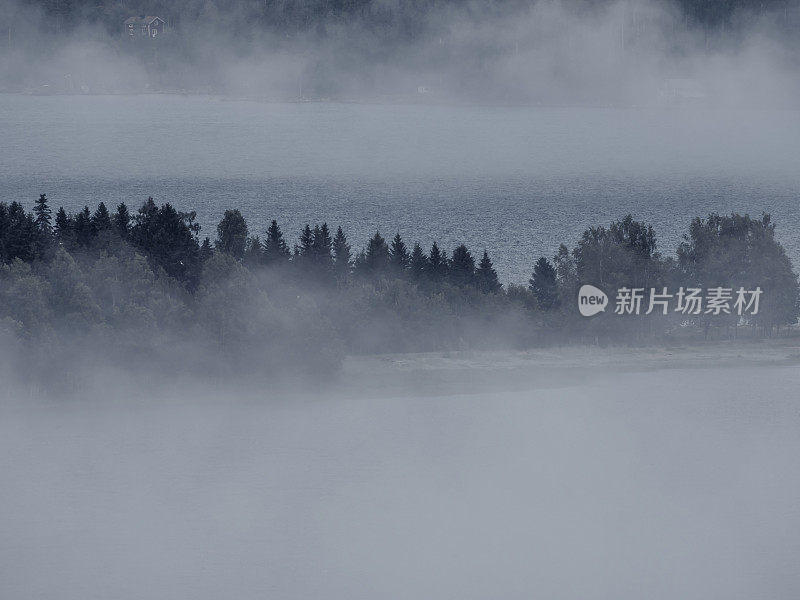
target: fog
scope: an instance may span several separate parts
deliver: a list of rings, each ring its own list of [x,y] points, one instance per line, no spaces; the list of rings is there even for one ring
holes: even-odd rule
[[[554,598],[793,598],[800,592],[797,497],[800,487],[796,367],[777,366],[599,372],[577,366],[528,379],[525,391],[433,396],[408,383],[406,398],[362,393],[340,382],[311,397],[263,392],[244,396],[219,390],[147,397],[135,389],[116,389],[100,399],[3,404],[0,422],[0,595],[4,598],[263,598],[549,597]],[[485,378],[498,383],[505,375],[486,372]]]
[[[717,22],[698,23],[676,4],[654,1],[423,2],[321,3],[149,2],[94,5],[0,1],[0,339],[0,599],[434,598],[703,599],[796,598],[800,593],[800,487],[796,260],[800,84],[799,13],[787,3],[733,11]],[[762,313],[631,315],[584,319],[575,313],[576,287],[587,277],[614,296],[611,285],[739,285],[765,292]],[[163,11],[169,28],[157,41],[123,34],[124,18]],[[733,215],[721,224],[689,221],[713,212]],[[263,239],[274,218],[283,227],[269,248]],[[408,252],[418,240],[417,267]]]
[[[4,0],[8,22],[6,50],[0,57],[0,89],[56,92],[111,93],[154,90],[210,92],[268,100],[324,99],[381,101],[655,105],[689,80],[690,94],[699,91],[704,102],[715,106],[797,106],[799,86],[793,74],[797,66],[797,10],[786,3],[762,4],[758,11],[736,10],[720,25],[695,26],[677,5],[659,1],[632,1],[589,3],[575,1],[503,2],[485,4],[421,4],[417,10],[402,3],[375,3],[369,15],[320,13],[318,24],[298,30],[274,21],[259,21],[247,12],[253,8],[229,2],[224,9],[186,3],[173,7],[142,5],[141,10],[164,14],[173,28],[155,45],[130,44],[121,21],[138,10],[136,6],[114,8],[113,12],[73,16],[69,27],[55,14],[38,12],[26,4]]]

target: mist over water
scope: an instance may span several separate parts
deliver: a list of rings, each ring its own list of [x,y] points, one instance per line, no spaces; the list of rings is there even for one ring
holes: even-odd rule
[[[102,201],[111,206],[125,201],[134,211],[148,195],[186,210],[197,210],[204,234],[212,237],[225,208],[240,208],[253,233],[261,235],[274,217],[292,239],[306,223],[322,222],[342,226],[357,247],[379,228],[386,236],[397,232],[428,247],[435,238],[449,248],[463,242],[477,251],[487,246],[504,281],[526,282],[536,256],[553,254],[560,243],[572,244],[586,227],[611,221],[628,213],[655,225],[663,252],[672,253],[692,218],[712,212],[771,213],[778,224],[778,237],[796,263],[800,257],[800,247],[791,232],[800,222],[796,201],[800,183],[795,157],[800,156],[800,122],[795,111],[725,110],[670,108],[510,107],[342,104],[275,104],[160,95],[119,97],[28,97],[0,95],[0,127],[7,142],[0,147],[0,193],[8,200],[19,200],[30,206],[39,193],[47,193],[53,204],[73,211]]]
[[[557,304],[573,282],[554,269],[549,292],[484,290],[436,272],[426,258],[416,280],[394,267],[356,271],[312,238],[312,252],[271,264],[261,249],[247,260],[222,243],[202,251],[182,216],[153,207],[146,223],[92,216],[53,232],[14,208],[8,257],[29,257],[0,268],[0,348],[0,600],[323,598],[776,599],[800,597],[800,414],[796,335],[796,280],[767,223],[738,222],[737,236],[759,236],[760,245],[732,244],[747,265],[730,265],[722,235],[687,273],[764,271],[778,298],[762,322],[715,321],[716,345],[704,343],[700,321],[607,332]],[[715,20],[692,17],[670,1],[398,2],[250,3],[216,0],[109,4],[0,0],[0,93],[0,120],[0,202],[51,209],[127,205],[133,215],[148,197],[197,214],[201,238],[215,238],[224,211],[239,208],[254,236],[276,218],[291,246],[306,223],[343,227],[356,254],[376,231],[430,248],[435,239],[449,255],[464,242],[478,259],[486,247],[503,283],[527,283],[537,258],[574,245],[584,230],[631,214],[656,230],[659,252],[671,256],[693,218],[713,213],[771,214],[794,269],[800,262],[800,82],[800,10],[789,2],[755,3]],[[647,265],[666,265],[642,239],[629,248],[616,245],[594,273],[639,275],[628,255],[643,250]],[[128,38],[122,20],[140,12],[164,16],[168,35]],[[450,354],[472,343],[475,348],[539,348],[539,353],[497,352]],[[353,353],[443,349],[447,352],[353,357]],[[565,340],[593,346],[582,354],[553,346]],[[636,343],[624,351],[600,345]]]
[[[570,384],[547,376],[531,383],[531,391],[462,396],[371,398],[352,391],[316,399],[264,396],[235,400],[223,392],[134,402],[124,389],[102,401],[3,407],[0,422],[0,540],[0,595],[5,598],[209,598],[229,597],[334,598],[485,597],[528,598],[532,594],[562,598],[793,598],[800,592],[797,495],[800,490],[797,389],[800,379],[795,367],[669,370],[572,377]]]

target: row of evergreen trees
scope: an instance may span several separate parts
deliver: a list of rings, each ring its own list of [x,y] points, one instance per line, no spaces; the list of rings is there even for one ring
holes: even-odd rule
[[[463,244],[454,249],[449,258],[435,241],[427,255],[417,242],[410,251],[398,232],[389,243],[378,231],[369,239],[366,247],[355,255],[341,226],[333,236],[326,222],[313,227],[306,225],[300,233],[298,242],[291,251],[277,222],[273,220],[263,241],[257,236],[248,237],[248,227],[239,210],[227,210],[217,229],[217,239],[214,246],[217,250],[227,253],[249,265],[277,265],[290,263],[313,273],[321,281],[334,279],[340,283],[346,283],[351,276],[370,278],[386,276],[406,278],[416,282],[449,283],[459,286],[474,286],[486,293],[497,292],[501,287],[496,272],[486,250],[477,265],[469,249]]]
[[[775,225],[766,214],[761,220],[739,215],[723,216],[712,214],[706,219],[695,219],[674,257],[663,257],[658,251],[654,228],[628,216],[609,225],[587,228],[573,250],[562,244],[553,258],[541,257],[536,261],[527,288],[511,284],[503,288],[486,250],[478,262],[465,245],[458,245],[449,256],[435,241],[427,254],[417,242],[410,250],[398,232],[389,242],[377,231],[362,250],[354,252],[341,226],[333,235],[327,224],[305,226],[291,249],[275,219],[262,237],[251,236],[245,219],[239,210],[226,210],[217,228],[215,242],[206,237],[201,243],[195,213],[179,212],[168,203],[158,207],[150,197],[134,215],[121,203],[112,215],[102,201],[93,213],[88,207],[73,215],[60,208],[54,218],[45,195],[40,196],[30,214],[18,202],[0,203],[0,262],[7,263],[17,259],[30,263],[50,261],[59,246],[73,255],[114,255],[129,247],[145,256],[153,268],[180,282],[190,294],[201,284],[204,265],[214,255],[226,256],[254,272],[266,266],[297,284],[345,287],[379,281],[405,281],[430,295],[439,292],[445,286],[506,297],[548,316],[550,323],[563,323],[574,316],[574,300],[580,283],[592,283],[610,291],[622,287],[660,288],[693,285],[703,287],[741,285],[765,289],[763,312],[754,322],[767,328],[796,322],[800,309],[798,281],[783,247],[775,240]],[[700,317],[704,327],[708,328],[710,320]]]
[[[297,271],[312,274],[320,283],[333,282],[344,284],[352,277],[375,278],[385,276],[408,278],[416,282],[449,283],[459,286],[473,286],[489,294],[502,288],[486,250],[478,264],[466,245],[459,245],[449,258],[435,241],[427,255],[417,242],[410,251],[398,232],[388,244],[379,231],[369,240],[365,249],[355,255],[341,226],[333,236],[327,224],[307,226],[300,232],[298,243],[291,250],[277,222],[273,220],[262,241],[259,236],[248,236],[248,225],[239,210],[227,210],[217,228],[217,237],[213,245],[208,237],[198,244],[199,225],[195,221],[195,213],[181,213],[168,204],[158,207],[150,197],[133,217],[123,202],[112,215],[102,201],[93,213],[87,206],[76,214],[68,214],[61,206],[53,219],[46,195],[41,194],[32,213],[27,213],[20,203],[0,204],[0,260],[7,262],[17,258],[27,262],[50,259],[57,244],[72,252],[99,250],[113,251],[113,246],[125,242],[144,252],[153,263],[192,289],[198,282],[203,261],[216,251],[228,254],[249,266],[292,265]]]

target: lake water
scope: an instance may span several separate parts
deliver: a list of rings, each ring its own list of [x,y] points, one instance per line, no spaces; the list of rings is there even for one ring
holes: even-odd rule
[[[261,234],[275,217],[293,240],[304,223],[322,221],[343,226],[357,248],[378,228],[387,237],[398,231],[409,241],[419,240],[427,248],[435,238],[448,249],[463,241],[477,253],[487,247],[504,281],[526,281],[538,255],[552,255],[561,241],[573,245],[584,228],[631,214],[655,225],[664,253],[672,253],[692,218],[712,211],[771,212],[779,225],[779,236],[796,264],[800,263],[800,241],[795,233],[800,225],[800,112],[787,111],[447,106],[302,103],[272,104],[192,96],[146,95],[142,96],[42,97],[0,95],[0,199],[33,202],[40,192],[71,210],[104,201],[111,207],[122,201],[135,208],[148,196],[197,212],[204,234],[213,238],[224,208],[237,207],[245,214],[252,232]]]
[[[242,399],[224,393],[182,400],[155,398],[143,405],[117,389],[119,397],[80,403],[60,401],[50,405],[0,406],[0,597],[9,599],[58,598],[64,600],[319,598],[365,599],[454,598],[674,600],[797,598],[800,594],[800,438],[799,369],[790,367],[691,369],[607,375],[580,385],[522,392],[424,398],[362,398],[330,396],[316,400]]]

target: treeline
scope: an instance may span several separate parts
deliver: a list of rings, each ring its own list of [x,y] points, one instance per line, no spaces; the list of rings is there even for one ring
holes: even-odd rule
[[[334,233],[326,223],[305,226],[294,242],[286,239],[276,220],[261,235],[253,235],[239,210],[226,210],[213,240],[202,237],[194,215],[148,199],[134,214],[122,203],[112,212],[102,203],[70,215],[61,207],[54,215],[44,194],[29,213],[19,202],[0,203],[0,333],[30,348],[70,348],[70,357],[81,356],[75,348],[102,352],[103,358],[130,361],[132,348],[136,360],[188,370],[201,366],[204,373],[310,370],[322,374],[336,368],[346,354],[477,348],[524,347],[553,343],[646,342],[678,336],[704,337],[772,335],[782,326],[794,324],[798,316],[798,281],[769,216],[715,215],[693,221],[674,257],[661,256],[652,227],[628,217],[611,224],[587,229],[572,249],[562,244],[553,257],[533,258],[529,285],[501,284],[486,249],[476,255],[462,243],[448,253],[435,241],[429,249],[405,241],[398,233],[387,240],[377,231],[362,249],[354,250],[341,226]],[[613,293],[619,288],[740,287],[763,290],[759,312],[755,315],[679,313],[615,317],[612,306],[596,319],[579,316],[576,303],[579,286],[586,282]]]

